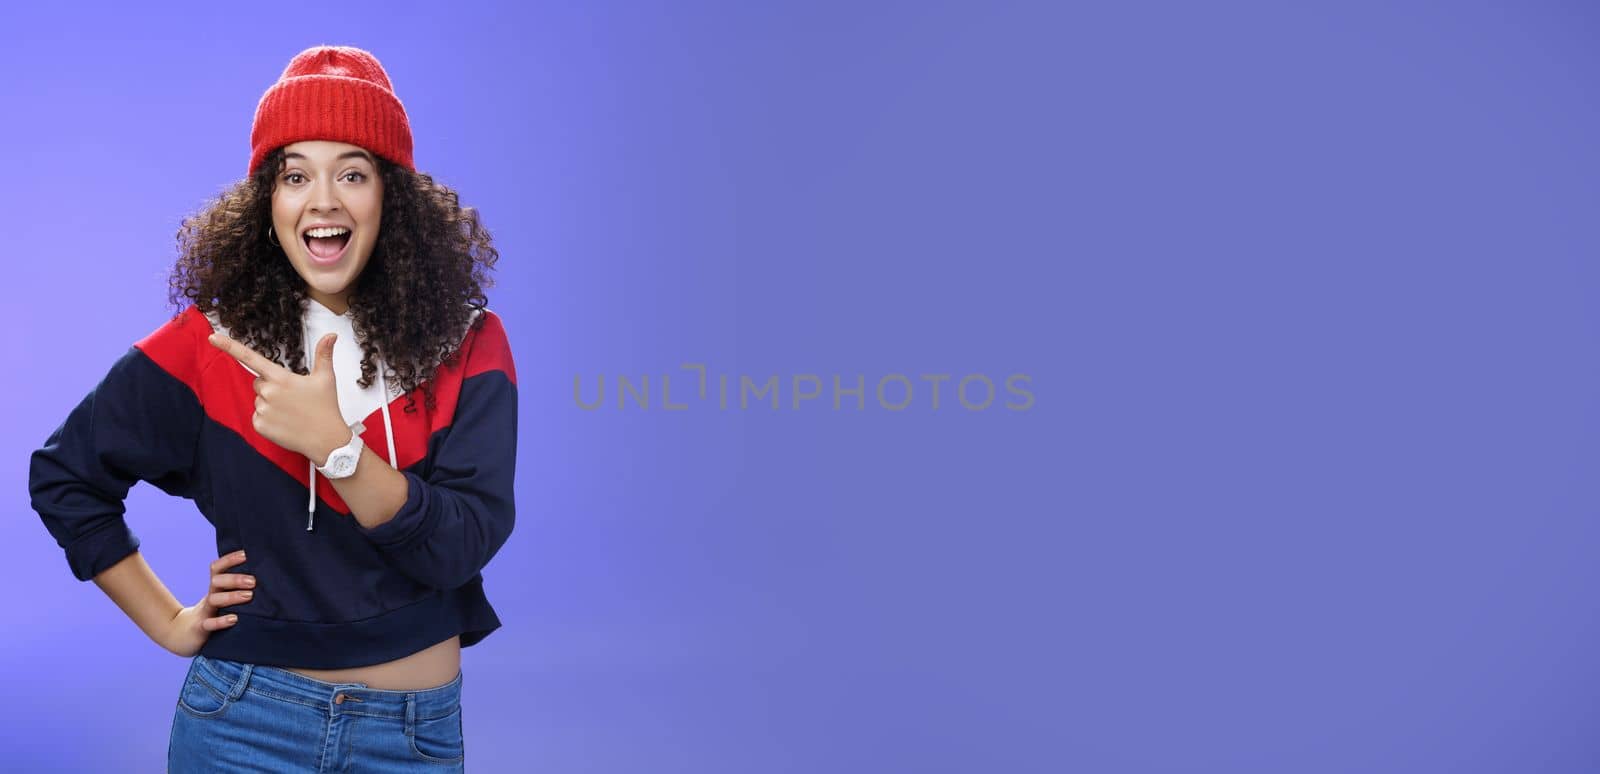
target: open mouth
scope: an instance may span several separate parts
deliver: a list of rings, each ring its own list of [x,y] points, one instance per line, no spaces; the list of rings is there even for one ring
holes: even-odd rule
[[[306,230],[302,237],[312,262],[321,265],[330,265],[338,262],[346,251],[352,236],[351,230],[343,227],[320,227]]]

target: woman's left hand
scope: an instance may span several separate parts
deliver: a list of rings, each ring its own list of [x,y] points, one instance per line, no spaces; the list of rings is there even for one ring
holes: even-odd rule
[[[337,334],[329,333],[317,342],[313,366],[309,375],[300,375],[268,359],[257,352],[221,333],[213,333],[209,339],[211,344],[229,355],[258,375],[254,382],[255,410],[252,420],[253,428],[264,437],[284,448],[306,456],[319,465],[325,464],[329,455],[350,440],[350,432],[339,409],[333,365],[333,348]]]

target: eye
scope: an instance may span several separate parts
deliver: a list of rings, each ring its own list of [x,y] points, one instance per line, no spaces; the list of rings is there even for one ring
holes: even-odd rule
[[[355,178],[354,182],[362,182],[368,178],[364,173],[357,171],[350,171],[344,176],[346,179]]]
[[[304,176],[298,172],[291,172],[284,175],[282,179],[284,182],[293,185],[297,184],[304,179]]]

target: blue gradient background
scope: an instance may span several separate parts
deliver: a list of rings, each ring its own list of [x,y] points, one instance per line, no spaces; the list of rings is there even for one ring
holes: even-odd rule
[[[92,584],[78,584],[26,501],[26,458],[128,345],[159,324],[178,222],[243,173],[255,101],[298,49],[323,42],[364,46],[381,57],[410,113],[420,165],[481,209],[503,255],[491,301],[513,338],[522,396],[518,530],[484,575],[506,627],[465,655],[467,737],[475,772],[1571,772],[1596,770],[1600,407],[1594,11],[1578,3],[759,4],[729,2],[503,6],[371,3],[5,9],[0,150],[7,294],[0,336],[7,415],[0,483],[12,496],[0,524],[0,752],[15,771],[160,771],[183,662],[148,642]],[[674,373],[683,362],[705,362],[713,375],[864,374],[1031,375],[1032,409],[965,411],[947,390],[937,411],[924,390],[907,410],[832,411],[829,393],[797,410],[773,409],[579,410],[572,379]],[[187,604],[202,594],[213,539],[192,506],[139,485],[128,516],[156,570]]]

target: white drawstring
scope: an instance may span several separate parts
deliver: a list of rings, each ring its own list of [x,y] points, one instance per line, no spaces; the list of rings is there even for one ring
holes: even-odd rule
[[[380,388],[382,395],[381,411],[383,415],[388,452],[388,460],[393,468],[397,469],[395,442],[389,412],[389,404],[390,398],[384,374],[386,367],[386,360],[381,359],[377,369]]]
[[[308,457],[308,476],[309,480],[308,495],[308,520],[306,530],[312,531],[314,523],[316,492],[316,467],[314,461]],[[312,369],[313,365],[312,360],[313,356],[309,345],[309,335],[303,318],[302,324],[303,348],[308,374]]]
[[[390,398],[384,373],[386,369],[386,362],[380,358],[377,371],[382,401],[381,405],[388,451],[388,462],[394,469],[398,470],[393,429],[388,405]],[[316,502],[316,466],[314,461],[308,458],[308,514],[307,531],[313,531]],[[303,320],[302,325],[303,346],[308,373],[312,370],[313,366],[308,330]]]

